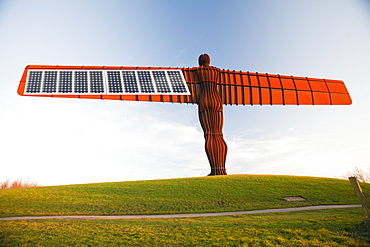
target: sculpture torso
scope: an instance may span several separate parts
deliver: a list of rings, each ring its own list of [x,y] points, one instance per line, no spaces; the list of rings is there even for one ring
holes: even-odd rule
[[[200,83],[200,92],[198,100],[199,108],[199,112],[208,111],[223,111],[223,105],[217,89],[217,82],[219,77],[220,71],[218,68],[207,66],[202,66],[197,69],[198,79]]]

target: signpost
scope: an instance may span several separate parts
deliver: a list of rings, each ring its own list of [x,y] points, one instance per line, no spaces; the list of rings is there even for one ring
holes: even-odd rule
[[[349,177],[349,180],[360,202],[365,212],[367,218],[370,219],[370,205],[367,199],[368,198],[370,198],[370,195],[362,191],[362,189],[356,177]]]
[[[180,103],[197,104],[200,123],[204,132],[205,144],[205,149],[211,168],[210,175],[226,175],[225,161],[226,163],[227,146],[224,140],[222,131],[223,125],[223,105],[350,105],[352,101],[343,81],[292,76],[275,75],[264,73],[257,73],[220,69],[210,65],[210,55],[202,54],[199,58],[199,66],[191,68],[149,67],[132,67],[92,66],[48,66],[30,65],[26,67],[18,88],[18,93],[23,96],[105,99]]]

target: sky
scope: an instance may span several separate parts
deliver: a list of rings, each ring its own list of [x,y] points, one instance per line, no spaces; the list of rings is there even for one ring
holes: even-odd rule
[[[228,146],[226,166],[227,174],[262,174],[312,176],[338,178],[355,167],[366,170],[370,168],[370,72],[370,0],[266,0],[262,1],[240,0],[190,0],[186,1],[144,0],[0,0],[0,180],[30,179],[44,186],[57,185],[206,176],[211,171],[204,149],[204,139],[197,115],[197,105],[106,100],[24,97],[17,95],[17,88],[25,67],[29,65],[95,65],[196,67],[199,54],[208,53],[211,57],[211,65],[224,69],[344,80],[354,103],[349,106],[224,106],[224,137]]]

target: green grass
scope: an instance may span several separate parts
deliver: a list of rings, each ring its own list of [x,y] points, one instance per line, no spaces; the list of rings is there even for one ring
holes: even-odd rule
[[[0,246],[144,246],[370,246],[370,227],[364,223],[364,215],[361,208],[351,208],[347,209],[338,209],[298,212],[216,217],[198,218],[122,220],[39,220],[17,221],[0,221]]]
[[[177,179],[123,182],[46,187],[0,190],[0,217],[17,216],[62,215],[112,215],[145,214],[200,213],[205,212],[239,211],[259,209],[293,207],[315,205],[342,204],[359,204],[355,194],[348,180],[307,177],[285,176],[241,175],[223,176]],[[282,198],[286,196],[300,196],[306,198],[305,202],[287,202]],[[370,184],[362,184],[365,191],[370,191]]]
[[[277,208],[335,204],[360,204],[348,180],[306,177],[284,176],[234,175],[229,176],[109,183],[62,186],[0,190],[0,217],[50,215],[103,215],[148,214],[197,213],[206,212],[239,211],[258,209]],[[285,213],[197,218],[109,220],[36,220],[0,221],[0,246],[370,246],[370,222],[365,220],[365,215],[362,208],[349,208]],[[287,202],[282,198],[287,196],[300,196],[306,198],[305,202]],[[370,184],[361,183],[365,192],[370,192]]]

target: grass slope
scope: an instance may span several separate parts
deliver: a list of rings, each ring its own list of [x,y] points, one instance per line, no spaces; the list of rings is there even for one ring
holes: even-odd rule
[[[363,208],[349,208],[300,212],[197,218],[109,220],[46,220],[0,221],[0,246],[370,246],[370,223],[364,220]],[[28,215],[68,215],[147,214],[235,211],[242,210],[300,206],[324,204],[359,204],[348,180],[285,176],[260,176],[238,175],[230,176],[111,183],[0,190],[0,213],[1,217]],[[281,198],[286,196],[302,196],[308,200],[305,202],[287,202]],[[362,184],[364,191],[370,191],[370,184]]]
[[[223,176],[177,179],[141,181],[77,185],[0,190],[0,217],[15,216],[60,215],[102,215],[147,214],[194,213],[207,212],[240,211],[258,209],[276,208],[332,204],[355,204],[359,203],[349,181],[337,179],[289,176],[237,175]],[[286,196],[300,196],[306,198],[305,202],[287,202],[282,198]],[[370,191],[370,184],[362,184],[364,191]]]

